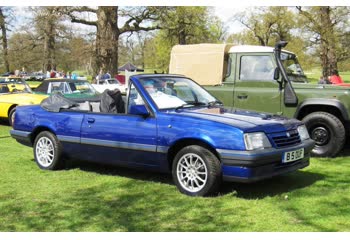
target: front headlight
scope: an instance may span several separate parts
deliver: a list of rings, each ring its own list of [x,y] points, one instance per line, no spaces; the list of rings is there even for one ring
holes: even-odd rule
[[[244,135],[244,139],[245,145],[247,150],[251,150],[260,149],[271,148],[271,145],[265,133],[261,132],[258,132],[254,133],[245,133]]]
[[[310,138],[308,131],[305,125],[302,125],[297,128],[300,138],[302,141]]]

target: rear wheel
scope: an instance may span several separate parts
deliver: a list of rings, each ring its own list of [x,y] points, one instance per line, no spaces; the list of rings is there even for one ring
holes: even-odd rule
[[[323,112],[314,112],[304,117],[302,121],[304,122],[307,128],[311,138],[315,141],[315,146],[311,153],[313,156],[320,157],[334,157],[340,152],[344,145],[346,138],[346,133],[345,128],[342,122],[335,116],[329,113]]]
[[[44,131],[40,133],[36,137],[33,148],[35,160],[37,164],[41,169],[50,170],[55,170],[59,169],[63,167],[63,161],[61,155],[62,151],[62,147],[61,144],[57,138],[54,134],[48,131]]]
[[[194,196],[204,196],[214,192],[218,189],[221,181],[221,170],[220,163],[216,156],[211,152],[205,148],[196,145],[192,145],[184,148],[177,153],[173,162],[172,171],[173,178],[176,185],[179,191],[187,195]]]

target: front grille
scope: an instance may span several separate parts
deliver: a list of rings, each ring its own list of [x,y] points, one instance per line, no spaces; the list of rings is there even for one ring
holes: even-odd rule
[[[291,146],[301,143],[300,137],[298,131],[296,130],[292,130],[290,131],[279,133],[271,134],[271,137],[276,147],[279,148]]]

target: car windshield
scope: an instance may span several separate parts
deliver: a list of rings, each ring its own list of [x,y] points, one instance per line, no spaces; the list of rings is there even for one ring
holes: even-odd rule
[[[197,84],[191,80],[186,78],[178,77],[148,77],[140,79],[141,83],[156,104],[159,109],[180,108],[199,106],[211,106],[220,103],[218,100]]]
[[[292,82],[297,82],[306,83],[308,82],[306,77],[301,67],[295,54],[288,53],[286,52],[282,52],[281,55],[281,59],[285,69],[289,78]]]
[[[9,77],[4,77],[0,78],[0,93],[32,93],[32,91],[28,84],[21,78]]]
[[[94,94],[98,93],[96,91],[90,83],[86,81],[73,81],[75,82],[70,82],[69,85],[73,93],[76,92],[86,93],[90,94]]]
[[[120,84],[120,82],[118,80],[114,79],[109,79],[105,81],[108,81],[109,84]]]

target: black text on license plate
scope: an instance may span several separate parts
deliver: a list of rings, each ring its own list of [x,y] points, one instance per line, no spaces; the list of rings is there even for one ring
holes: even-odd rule
[[[285,152],[283,158],[282,162],[290,162],[298,160],[304,157],[304,149],[302,148],[300,149],[298,149],[293,151]]]

